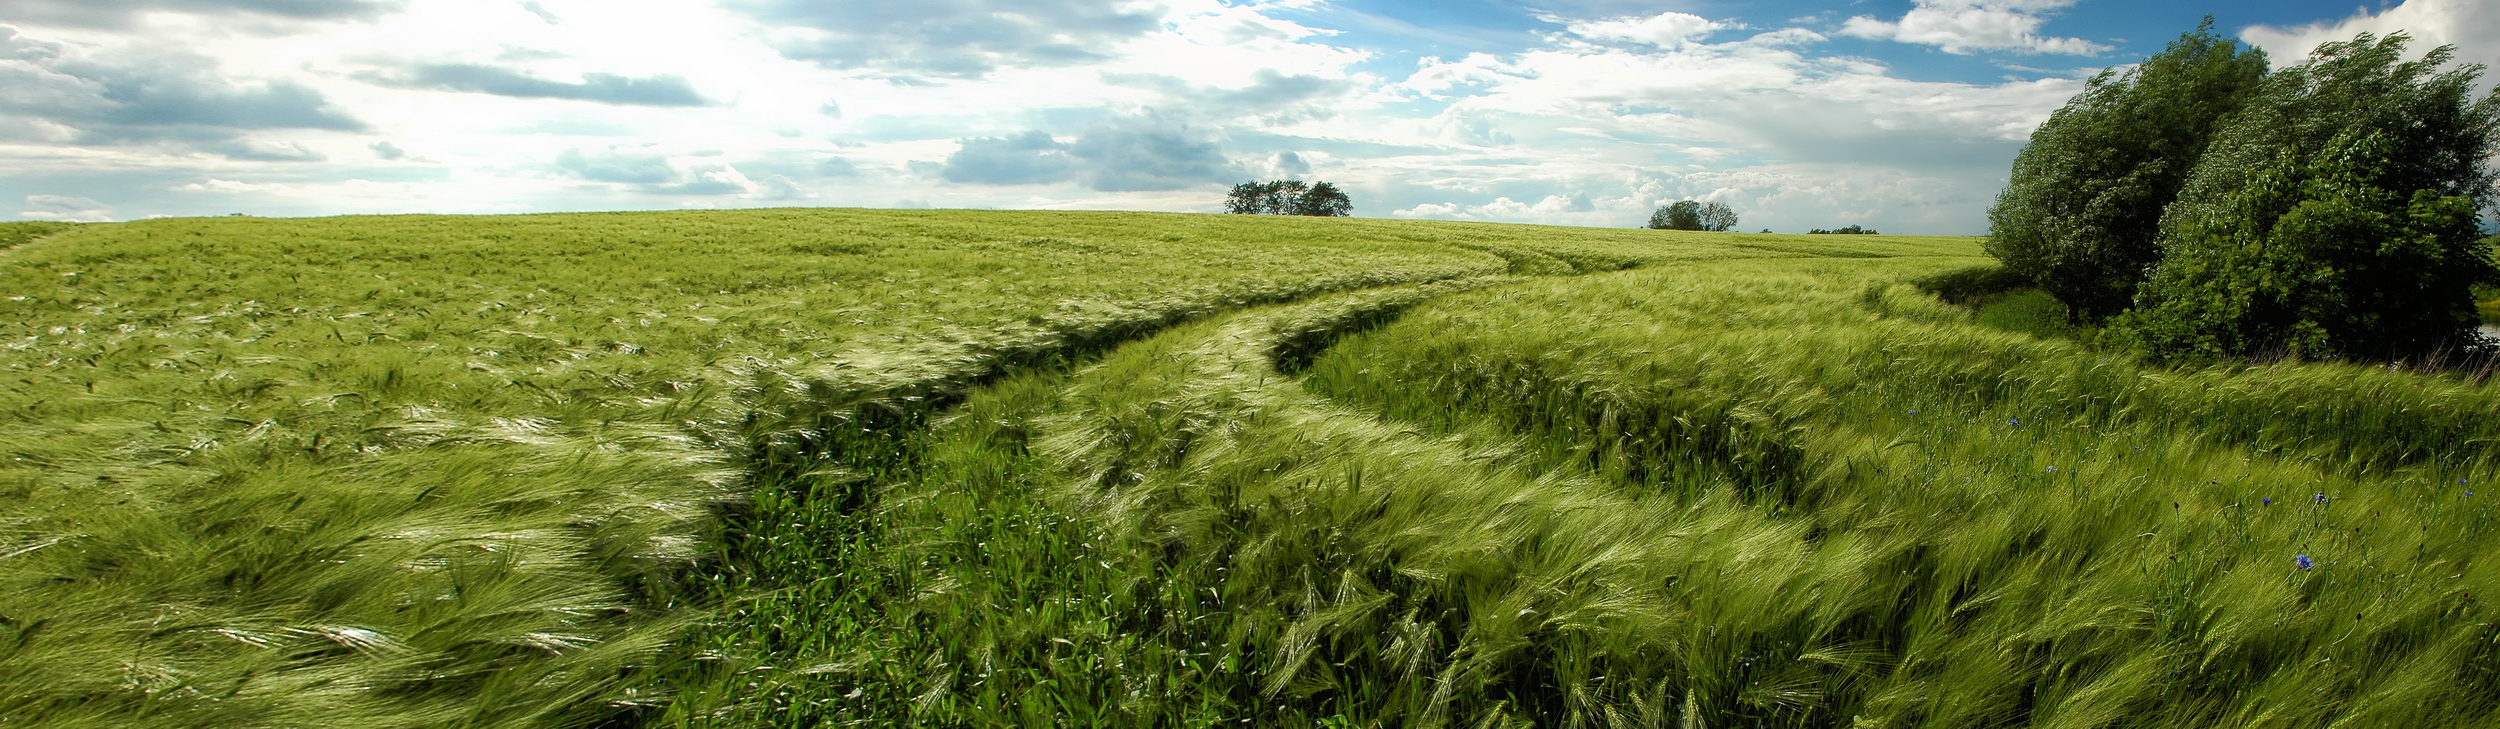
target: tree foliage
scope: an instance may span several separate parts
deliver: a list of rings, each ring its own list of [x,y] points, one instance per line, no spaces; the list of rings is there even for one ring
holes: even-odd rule
[[[1811,229],[1807,234],[1840,234],[1863,235],[1879,235],[1877,230],[1864,228],[1860,225],[1853,224],[1836,229]]]
[[[2477,318],[2471,288],[2496,274],[2477,221],[2493,200],[2494,175],[2482,165],[2500,148],[2500,94],[2471,99],[2479,65],[2440,72],[2453,53],[2445,46],[2416,61],[2403,61],[2407,36],[2362,34],[2352,41],[2322,44],[2306,64],[2274,73],[2216,137],[2162,220],[2160,242],[2165,255],[2130,312],[2113,321],[2112,335],[2162,357],[2213,358],[2278,353],[2304,357],[2371,358],[2420,356],[2467,340]]]
[[[1697,201],[1685,200],[1665,206],[1661,206],[1654,211],[1646,226],[1650,229],[1671,230],[1700,230],[1700,205]]]
[[[1722,203],[1712,202],[1704,205],[1700,215],[1702,230],[1721,232],[1732,230],[1739,221],[1737,214],[1728,206]]]
[[[1351,215],[1351,200],[1332,183],[1323,181],[1307,183],[1300,180],[1279,180],[1266,182],[1245,182],[1232,187],[1227,200],[1227,213],[1341,217]]]
[[[1729,231],[1739,222],[1738,215],[1728,206],[1723,203],[1713,202],[1707,204],[1692,200],[1682,200],[1655,210],[1646,227],[1652,229],[1706,231]]]
[[[2074,319],[2101,319],[2126,309],[2146,271],[2160,258],[2157,235],[2163,210],[2178,194],[2219,123],[2242,106],[2267,72],[2264,52],[2213,34],[2211,18],[2122,76],[2104,71],[2037,130],[2013,166],[2010,182],[1991,208],[1987,250],[2014,272],[2029,278],[2068,306]]]

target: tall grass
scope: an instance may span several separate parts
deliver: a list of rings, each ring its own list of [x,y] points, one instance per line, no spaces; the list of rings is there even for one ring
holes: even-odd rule
[[[2500,574],[2482,553],[2494,513],[2473,485],[2492,477],[2493,393],[2455,381],[2348,366],[2306,365],[2179,372],[2148,369],[2073,345],[1979,328],[1901,287],[1858,298],[1851,293],[1904,276],[1899,265],[1871,262],[1846,266],[1722,263],[1706,273],[1660,269],[1556,286],[1539,282],[1427,304],[1385,329],[1342,344],[1311,367],[1312,389],[1427,429],[1480,439],[1519,434],[1522,462],[1564,473],[1586,473],[1695,512],[1760,514],[1766,521],[1731,540],[1801,549],[1847,544],[1855,568],[1821,572],[1732,560],[1665,577],[1667,603],[1781,649],[1761,659],[1795,667],[1817,639],[1853,646],[1854,668],[1803,666],[1799,677],[1751,677],[1689,699],[1719,720],[1782,724],[2179,726],[2486,725],[2494,721],[2491,608],[2479,598]],[[1784,597],[1838,613],[1826,627],[1762,624],[1756,617],[1781,605],[1731,601],[1729,582],[1783,584]],[[1822,687],[1776,710],[1747,712],[1745,700],[1798,684]]]
[[[864,542],[884,546],[882,558],[835,562],[874,576],[866,589],[841,590],[860,629],[841,632],[778,667],[750,663],[738,673],[781,692],[776,702],[716,708],[685,721],[822,722],[1203,724],[1255,715],[1278,724],[1398,716],[1404,705],[1432,703],[1425,673],[1403,683],[1380,680],[1392,657],[1372,654],[1359,666],[1321,645],[1374,628],[1406,630],[1415,641],[1442,642],[1450,616],[1407,609],[1374,538],[1425,548],[1429,533],[1338,535],[1336,529],[1368,508],[1365,479],[1487,483],[1462,455],[1415,443],[1376,424],[1303,409],[1316,403],[1273,370],[1269,358],[1281,336],[1413,301],[1421,292],[1400,289],[1190,325],[1126,348],[1078,375],[1019,378],[972,399],[924,451],[929,464],[864,518],[883,527]],[[1417,644],[1405,650],[1417,670],[1443,668],[1441,651]],[[1217,469],[1214,488],[1173,478],[1195,468]],[[775,600],[775,608],[793,617],[821,603]],[[1498,573],[1483,554],[1463,548],[1453,557]],[[1529,494],[1531,483],[1512,477],[1496,486]]]
[[[9,723],[196,726],[564,725],[602,721],[675,701],[649,670],[721,609],[807,585],[803,579],[751,583],[730,567],[810,513],[841,506],[782,486],[840,450],[841,426],[880,409],[943,401],[996,373],[1100,348],[1192,317],[1330,291],[1498,274],[1511,265],[1483,248],[1540,245],[1640,260],[1705,259],[1734,251],[1715,237],[1372,221],[1259,220],[1189,215],[770,210],[599,215],[163,220],[57,229],[0,257],[0,581],[0,714]]]
[[[2471,489],[2493,470],[2467,412],[2490,406],[2488,391],[2453,380],[2363,368],[2309,365],[2171,372],[1988,326],[1897,283],[1968,260],[1930,255],[1889,260],[1720,260],[1574,278],[1482,280],[1354,292],[1185,323],[1072,370],[1046,368],[977,388],[956,408],[858,428],[883,439],[833,447],[794,503],[814,504],[754,563],[763,592],[697,645],[712,677],[656,718],[663,724],[1527,726],[2485,726],[2496,718],[2493,615],[2479,597],[2500,575],[2478,552],[2494,513]],[[2320,411],[2270,426],[2284,402]]]
[[[1432,440],[1327,404],[1300,390],[1278,365],[1307,359],[1337,335],[1368,326],[1441,292],[1425,288],[1363,292],[1187,326],[1122,349],[1074,375],[1034,375],[979,395],[912,449],[900,477],[845,514],[839,541],[789,548],[762,562],[820,570],[833,592],[759,601],[743,624],[773,626],[773,631],[710,644],[723,677],[705,701],[672,706],[671,723],[1202,724],[1253,717],[1281,725],[1521,721],[1634,710],[1663,721],[1676,686],[1613,684],[1659,673],[1656,642],[1605,643],[1604,658],[1572,654],[1558,667],[1528,635],[1547,635],[1541,614],[1581,632],[1615,620],[1680,622],[1648,605],[1632,582],[1555,596],[1548,572],[1606,575],[1664,545],[1591,553],[1553,513],[1620,513],[1630,502],[1585,479],[1558,480],[1492,464],[1509,452]],[[846,466],[835,478],[846,490],[864,480]],[[741,703],[738,681],[770,697]],[[1485,592],[1504,595],[1505,607],[1472,603]],[[1517,625],[1469,613],[1493,609]],[[1553,693],[1559,679],[1578,693]]]
[[[0,250],[5,250],[65,230],[75,227],[75,224],[44,221],[21,221],[17,222],[0,222]]]
[[[218,726],[653,725],[1963,726],[2490,726],[2500,715],[2500,633],[2485,597],[2500,583],[2487,543],[2500,395],[2467,379],[2332,364],[2161,370],[2006,323],[1929,297],[1908,282],[1977,262],[1968,240],[1763,236],[1212,215],[832,211],[164,221],[65,228],[0,255],[0,717],[10,724]]]

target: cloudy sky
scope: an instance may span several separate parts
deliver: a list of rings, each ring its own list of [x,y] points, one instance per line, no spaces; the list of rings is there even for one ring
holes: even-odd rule
[[[2466,59],[2499,65],[2500,4],[2487,0],[2408,0],[2357,7],[2349,0],[1661,0],[0,0],[0,207],[0,217],[91,221],[237,213],[278,216],[413,212],[463,213],[790,206],[1218,210],[1231,182],[1291,177],[1333,181],[1351,193],[1357,215],[1633,227],[1658,205],[1687,197],[1729,203],[1749,230],[1865,225],[1896,233],[1975,234],[2026,134],[2101,68],[2139,61],[2211,13],[2222,31],[2266,49],[2281,66],[2322,40],[2403,28],[2429,45],[2457,42]]]

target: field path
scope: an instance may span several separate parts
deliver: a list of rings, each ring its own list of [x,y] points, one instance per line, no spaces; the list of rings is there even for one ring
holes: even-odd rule
[[[530,726],[593,723],[670,704],[651,666],[677,660],[692,627],[744,630],[755,600],[839,586],[819,571],[744,572],[752,555],[822,560],[831,530],[813,518],[848,518],[888,486],[930,476],[905,454],[984,386],[1080,364],[1237,312],[1349,292],[1385,292],[1734,258],[1961,254],[1968,240],[1836,239],[1479,224],[1130,213],[806,209],[551,215],[165,219],[54,229],[17,223],[0,231],[42,240],[0,254],[0,545],[0,640],[25,647],[0,653],[0,718],[116,724],[140,715],[161,726]],[[1340,323],[1263,335],[1288,370],[1316,354]],[[795,623],[771,630],[808,644],[834,628]]]

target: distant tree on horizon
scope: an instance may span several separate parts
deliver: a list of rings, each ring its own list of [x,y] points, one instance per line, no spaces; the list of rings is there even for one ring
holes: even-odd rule
[[[1650,229],[1724,232],[1733,229],[1738,222],[1738,216],[1730,207],[1722,203],[1714,202],[1705,204],[1694,200],[1683,200],[1659,208],[1653,213],[1645,227]]]
[[[1857,223],[1837,229],[1812,229],[1807,234],[1833,234],[1856,235],[1879,235],[1879,231],[1864,228]]]
[[[1350,215],[1352,207],[1349,197],[1331,183],[1323,181],[1279,180],[1266,182],[1247,182],[1235,185],[1227,197],[1227,213],[1235,214],[1298,215],[1302,216],[1341,217]]]
[[[1732,230],[1739,221],[1737,214],[1727,205],[1717,202],[1712,202],[1704,205],[1700,215],[1702,228],[1707,231],[1722,232]]]

